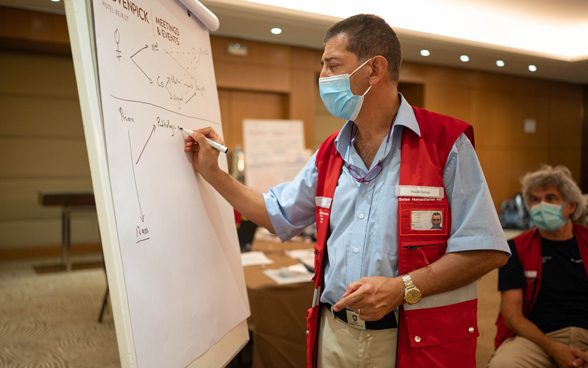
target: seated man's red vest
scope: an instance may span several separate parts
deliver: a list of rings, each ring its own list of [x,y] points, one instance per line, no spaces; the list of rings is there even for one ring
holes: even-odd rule
[[[515,245],[517,254],[524,270],[529,275],[536,275],[536,277],[526,277],[526,285],[523,289],[523,315],[526,317],[530,314],[536,302],[541,284],[542,274],[541,236],[536,228],[525,232],[514,238]],[[578,243],[581,257],[584,265],[588,265],[588,228],[573,223],[573,231]],[[497,333],[495,339],[495,348],[497,348],[507,339],[516,335],[507,328],[502,313],[499,313],[497,321]]]

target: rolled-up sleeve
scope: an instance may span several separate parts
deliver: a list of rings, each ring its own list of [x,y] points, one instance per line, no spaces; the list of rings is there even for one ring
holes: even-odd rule
[[[280,184],[263,194],[268,214],[273,227],[280,239],[285,241],[299,234],[307,227],[315,222],[315,204],[316,188],[318,175],[316,165],[316,151],[304,167],[291,182]]]
[[[449,155],[444,172],[443,180],[451,210],[452,222],[450,236],[448,243],[447,252],[452,252],[472,250],[496,250],[511,254],[505,238],[482,170],[474,149],[469,139],[463,133],[455,143]]]

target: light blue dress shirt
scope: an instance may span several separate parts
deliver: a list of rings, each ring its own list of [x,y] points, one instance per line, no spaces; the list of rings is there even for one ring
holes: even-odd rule
[[[397,223],[398,199],[394,193],[399,181],[402,129],[410,129],[420,136],[420,130],[413,110],[400,93],[401,103],[388,146],[384,138],[370,169],[383,157],[383,169],[377,178],[368,183],[360,184],[350,175],[348,167],[352,167],[363,176],[369,171],[355,149],[354,144],[349,145],[353,122],[347,121],[335,141],[337,149],[345,161],[333,199],[330,220],[330,236],[327,242],[328,262],[325,268],[325,283],[320,302],[334,304],[341,300],[349,284],[363,277],[374,276],[398,277],[398,249]],[[448,157],[443,176],[443,180],[452,215],[452,226],[446,252],[474,250],[498,250],[510,253],[482,171],[473,146],[463,133],[456,141]],[[315,222],[315,202],[317,178],[316,152],[293,181],[276,186],[263,195],[272,225],[282,242],[301,233],[305,228]]]

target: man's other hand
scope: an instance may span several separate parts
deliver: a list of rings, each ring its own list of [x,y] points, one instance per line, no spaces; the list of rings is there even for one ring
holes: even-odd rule
[[[396,307],[404,303],[404,284],[399,277],[394,278],[382,277],[365,277],[348,285],[348,287],[342,299],[334,306],[334,311],[339,311],[347,307],[352,309],[360,315],[360,319],[367,321],[376,321],[381,319]]]
[[[193,151],[193,166],[195,170],[202,174],[205,179],[219,169],[218,163],[219,151],[211,147],[206,138],[221,144],[224,145],[224,141],[220,137],[211,127],[195,130],[194,130],[192,135],[186,138],[184,150],[186,152]]]
[[[567,368],[588,367],[588,353],[579,350],[575,348],[570,347],[554,341],[550,348],[547,352],[554,360],[559,368]]]

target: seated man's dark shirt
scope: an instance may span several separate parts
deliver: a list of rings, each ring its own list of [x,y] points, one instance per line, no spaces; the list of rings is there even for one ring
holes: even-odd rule
[[[577,241],[575,237],[567,241],[551,241],[542,238],[541,246],[542,258],[542,279],[535,305],[527,318],[536,325],[542,332],[547,333],[571,326],[588,329],[588,277],[580,255]],[[500,291],[525,288],[526,282],[525,275],[514,244],[514,240],[508,241],[512,255],[507,264],[499,269],[499,280],[498,287]]]

